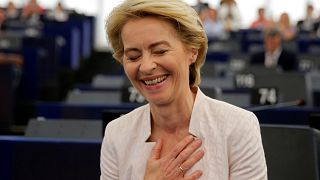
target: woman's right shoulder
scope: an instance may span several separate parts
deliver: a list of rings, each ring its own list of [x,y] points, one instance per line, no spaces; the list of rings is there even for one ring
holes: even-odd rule
[[[106,127],[106,132],[108,131],[112,134],[116,133],[116,134],[120,133],[127,132],[132,129],[135,129],[140,123],[144,118],[143,117],[148,109],[148,105],[144,105],[133,110],[126,114],[124,114],[117,118],[109,122]]]

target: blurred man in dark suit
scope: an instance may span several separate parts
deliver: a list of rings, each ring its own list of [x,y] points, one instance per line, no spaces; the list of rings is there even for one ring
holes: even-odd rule
[[[287,71],[298,70],[298,61],[297,56],[293,53],[283,49],[282,44],[282,39],[280,31],[277,28],[273,27],[265,30],[264,35],[264,50],[260,52],[254,53],[251,57],[250,64],[253,65],[263,65],[267,68],[275,68],[280,69],[284,71]]]

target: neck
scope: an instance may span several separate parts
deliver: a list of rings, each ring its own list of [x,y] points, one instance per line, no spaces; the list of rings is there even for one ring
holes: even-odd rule
[[[174,102],[172,102],[168,105],[164,106],[160,106],[150,105],[152,117],[152,131],[157,131],[161,130],[165,133],[172,134],[174,134],[182,130],[188,130],[193,106],[195,98],[195,93],[193,93],[190,89],[187,94],[180,95]]]

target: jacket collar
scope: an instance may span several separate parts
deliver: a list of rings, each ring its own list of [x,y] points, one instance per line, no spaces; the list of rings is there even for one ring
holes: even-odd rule
[[[204,110],[203,106],[201,105],[204,98],[206,97],[200,89],[201,88],[197,88],[197,92],[191,116],[189,128],[189,133],[196,137],[201,138],[202,138],[200,127],[201,119],[199,118],[199,114],[203,114],[202,113]],[[151,134],[151,116],[150,107],[148,103],[147,105],[145,105],[144,111],[141,118],[143,119],[141,126],[140,137],[146,142],[150,136]]]

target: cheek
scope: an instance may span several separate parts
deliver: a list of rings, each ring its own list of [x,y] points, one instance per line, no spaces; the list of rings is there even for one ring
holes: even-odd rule
[[[135,66],[135,65],[131,63],[126,63],[128,64],[124,64],[123,66],[125,73],[129,79],[134,79],[137,73],[137,66]]]

